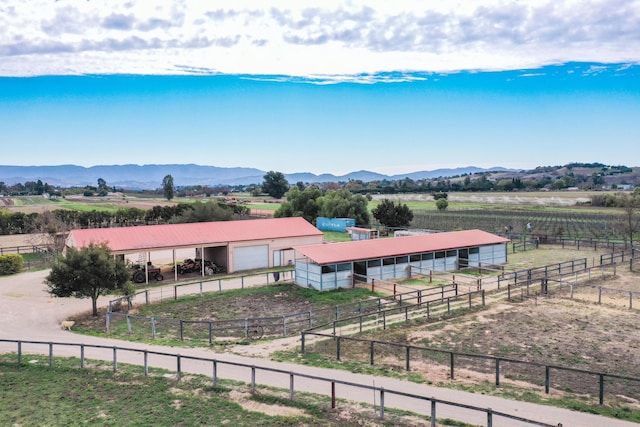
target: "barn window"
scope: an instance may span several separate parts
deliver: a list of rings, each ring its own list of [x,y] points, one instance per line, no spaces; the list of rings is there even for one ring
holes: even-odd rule
[[[410,262],[419,262],[421,260],[421,256],[419,254],[415,254],[410,256]]]
[[[440,251],[435,253],[435,257],[436,259],[440,259],[445,257],[445,253],[444,251]]]
[[[407,263],[408,261],[408,256],[399,256],[401,257],[396,257],[396,264],[400,264]]]
[[[395,263],[395,259],[394,257],[390,257],[388,258],[384,258],[383,261],[383,265],[394,265]]]
[[[429,253],[423,253],[422,256],[422,260],[433,260],[434,256],[435,255],[431,252]]]
[[[469,248],[469,254],[479,254],[479,247],[471,247],[473,248]]]
[[[341,264],[337,264],[337,271],[350,271],[351,269],[351,263],[339,263]]]
[[[330,264],[332,265],[323,265],[322,268],[322,272],[323,274],[328,273],[332,273],[336,271],[336,265],[334,264]]]
[[[378,259],[367,260],[367,267],[371,268],[372,267],[377,267],[381,266],[381,261],[382,260]]]
[[[450,250],[446,252],[446,256],[449,257],[456,257],[457,255],[457,250]]]

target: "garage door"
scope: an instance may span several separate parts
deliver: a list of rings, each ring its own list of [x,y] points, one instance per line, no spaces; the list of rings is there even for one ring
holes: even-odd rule
[[[266,268],[269,266],[268,249],[268,245],[262,245],[258,246],[254,246],[234,248],[233,252],[234,266],[234,271],[246,270],[260,268]]]

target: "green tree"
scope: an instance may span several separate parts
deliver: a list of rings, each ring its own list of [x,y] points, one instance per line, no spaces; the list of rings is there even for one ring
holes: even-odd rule
[[[447,209],[448,207],[448,202],[446,199],[442,198],[441,198],[437,200],[436,201],[436,206],[438,210],[439,211],[443,211]]]
[[[392,201],[388,199],[384,199],[377,207],[372,210],[373,217],[377,219],[382,224],[387,228],[404,227],[408,227],[413,219],[413,213],[406,204],[398,203],[397,205]]]
[[[169,201],[173,199],[175,194],[174,181],[172,175],[168,174],[163,179],[162,185],[163,187],[164,197]]]
[[[315,185],[310,185],[302,191],[298,186],[294,187],[286,193],[286,201],[278,208],[274,214],[275,218],[288,217],[302,217],[312,224],[313,224],[319,215],[320,207],[317,200],[323,195],[319,187]]]
[[[278,199],[282,197],[289,189],[289,184],[285,177],[283,173],[274,171],[270,171],[264,175],[263,180],[262,187],[263,191],[270,195],[272,197]]]
[[[45,279],[47,286],[47,292],[53,296],[60,297],[91,298],[93,316],[98,316],[97,301],[99,296],[110,294],[124,289],[130,277],[130,273],[123,261],[114,257],[106,243],[98,244],[92,244],[87,247],[79,249],[75,248],[68,248],[66,254],[57,258],[49,274]]]
[[[175,223],[191,223],[198,222],[221,221],[233,220],[234,211],[231,207],[223,206],[213,201],[209,201],[205,203],[198,201],[191,205],[190,204],[191,209],[187,209],[178,216],[173,218],[170,222]]]
[[[368,202],[367,198],[360,194],[353,195],[348,189],[342,189],[338,190],[330,190],[322,197],[317,200],[320,207],[319,216],[331,218],[333,217],[346,218],[351,218],[355,219],[357,225],[362,226],[369,226],[370,222],[370,214],[367,206]]]

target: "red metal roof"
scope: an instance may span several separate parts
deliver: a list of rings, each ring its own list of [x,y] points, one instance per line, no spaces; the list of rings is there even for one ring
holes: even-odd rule
[[[380,258],[445,250],[468,247],[505,243],[510,240],[481,230],[466,230],[422,235],[335,243],[303,246],[297,246],[293,248],[318,264],[328,264]]]
[[[116,228],[77,229],[71,231],[67,239],[67,246],[85,247],[92,243],[98,244],[106,242],[112,252],[121,253],[129,251],[223,245],[233,242],[293,237],[322,235],[323,233],[301,217],[228,221],[141,226]]]

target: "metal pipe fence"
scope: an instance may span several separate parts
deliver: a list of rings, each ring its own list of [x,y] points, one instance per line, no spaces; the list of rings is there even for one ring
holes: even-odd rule
[[[258,339],[264,337],[291,336],[318,325],[325,325],[338,320],[380,312],[389,308],[408,304],[412,301],[420,302],[436,298],[444,299],[449,294],[458,295],[457,285],[448,287],[434,287],[395,294],[391,296],[365,300],[354,303],[344,304],[322,309],[312,310],[279,316],[221,320],[189,320],[170,318],[137,316],[128,314],[128,309],[133,307],[134,303],[149,304],[152,299],[147,290],[139,293],[132,297],[124,297],[109,302],[109,308],[106,314],[106,328],[108,332],[126,330],[128,334],[133,336],[185,340],[195,340],[210,343],[235,339]],[[124,307],[122,312],[114,311],[114,307]],[[199,291],[198,295],[203,296],[205,292]]]
[[[60,347],[73,347],[79,350],[80,368],[85,369],[88,365],[85,355],[87,348],[109,350],[112,355],[111,360],[114,372],[118,371],[118,354],[124,352],[142,354],[142,360],[138,363],[142,365],[144,376],[149,375],[149,355],[174,358],[176,380],[181,382],[185,369],[186,361],[210,363],[212,385],[216,387],[221,373],[221,368],[225,366],[245,368],[250,376],[250,388],[252,393],[256,392],[258,384],[256,372],[266,372],[282,375],[289,379],[289,395],[291,400],[295,400],[296,384],[295,378],[319,381],[328,385],[330,390],[326,393],[331,396],[332,408],[337,407],[336,390],[337,385],[355,389],[359,391],[372,392],[377,396],[378,415],[380,419],[384,419],[387,406],[385,402],[385,395],[392,395],[407,400],[418,400],[425,403],[425,413],[429,414],[432,427],[436,426],[439,407],[448,406],[463,409],[477,413],[485,414],[487,427],[492,427],[495,418],[502,418],[536,426],[551,427],[558,427],[562,424],[551,424],[469,404],[428,397],[408,392],[352,382],[287,370],[222,360],[131,348],[114,346],[52,342],[0,339],[0,342],[17,344],[17,363],[20,365],[25,354],[22,347],[26,344],[41,346],[46,346],[50,367],[54,367],[55,348]]]

